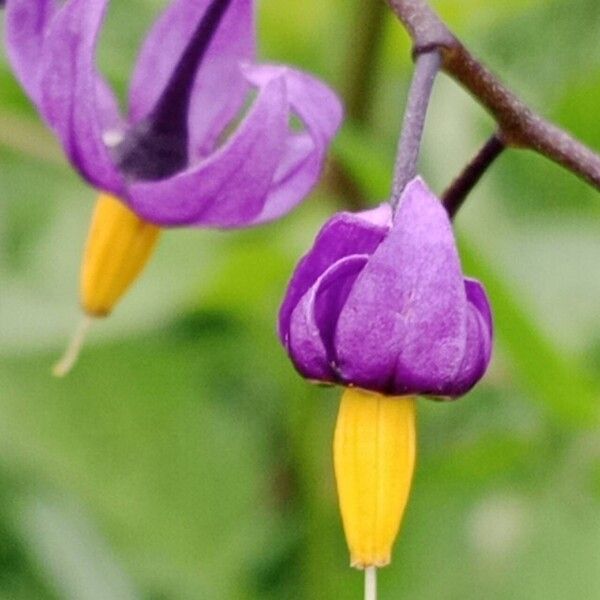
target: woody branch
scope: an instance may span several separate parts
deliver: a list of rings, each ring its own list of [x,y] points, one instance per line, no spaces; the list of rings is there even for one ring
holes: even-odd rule
[[[437,51],[441,58],[441,67],[444,72],[464,87],[491,114],[498,124],[498,136],[505,146],[532,150],[552,160],[585,180],[600,191],[600,156],[574,137],[542,117],[523,102],[510,90],[481,62],[472,55],[424,0],[386,0],[393,11],[401,21],[411,36],[416,55],[431,51]]]

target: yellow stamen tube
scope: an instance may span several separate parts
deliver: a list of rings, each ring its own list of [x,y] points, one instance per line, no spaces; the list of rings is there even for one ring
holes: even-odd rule
[[[101,194],[97,202],[87,240],[81,272],[81,285],[80,292],[82,306],[86,314],[95,317],[107,316],[121,297],[135,280],[146,264],[158,239],[160,228],[143,220],[116,198],[107,194]]]
[[[145,266],[158,240],[160,228],[141,219],[114,196],[102,193],[97,201],[88,236],[81,270],[80,297],[85,316],[65,354],[55,366],[52,372],[57,376],[64,376],[70,371],[76,360],[92,318],[104,317],[108,315]]]
[[[339,500],[344,528],[353,567],[366,570],[365,597],[375,597],[375,568],[390,564],[393,544],[397,536],[410,492],[414,469],[416,452],[415,399],[411,397],[390,397],[356,388],[348,388],[343,392],[334,438],[334,462]]]

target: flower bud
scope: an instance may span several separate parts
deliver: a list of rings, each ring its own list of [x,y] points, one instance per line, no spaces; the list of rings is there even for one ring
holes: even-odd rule
[[[457,398],[469,391],[484,375],[491,358],[493,331],[491,310],[484,287],[477,281],[463,276],[451,223],[443,206],[419,177],[405,187],[395,215],[387,202],[368,212],[336,214],[322,229],[309,252],[299,263],[293,275],[280,311],[279,326],[280,338],[297,370],[307,379],[357,387],[392,396],[412,395]]]

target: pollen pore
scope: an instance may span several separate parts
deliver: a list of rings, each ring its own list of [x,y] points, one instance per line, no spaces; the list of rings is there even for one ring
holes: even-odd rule
[[[351,556],[351,565],[360,569],[385,566],[390,563],[392,548],[399,530],[410,492],[416,455],[415,400],[411,397],[389,397],[355,388],[347,388],[342,397],[334,438],[334,461],[339,501],[345,533]]]

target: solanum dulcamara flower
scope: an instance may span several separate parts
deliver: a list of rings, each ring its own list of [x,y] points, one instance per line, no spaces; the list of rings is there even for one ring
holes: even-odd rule
[[[327,222],[315,240],[314,245],[295,270],[279,314],[279,336],[297,370],[307,379],[345,386],[334,441],[334,456],[339,499],[352,565],[362,568],[388,565],[409,494],[415,459],[415,395],[454,399],[470,390],[486,371],[492,352],[492,316],[485,290],[478,281],[463,277],[450,221],[442,204],[418,177],[406,185],[395,213],[387,202],[368,212],[337,214]]]
[[[122,114],[112,90],[97,69],[95,59],[96,48],[109,0],[6,0],[6,34],[8,54],[19,81],[59,139],[74,169],[100,193],[90,231],[82,267],[81,298],[84,311],[91,316],[107,315],[144,266],[163,227],[241,228],[261,224],[282,216],[304,199],[320,176],[328,144],[340,124],[342,113],[338,99],[328,87],[308,74],[285,66],[256,64],[253,0],[175,0],[158,19],[142,46],[130,83],[127,114]],[[67,371],[77,351],[77,341],[57,371]],[[293,116],[299,120],[301,127],[294,125]]]

